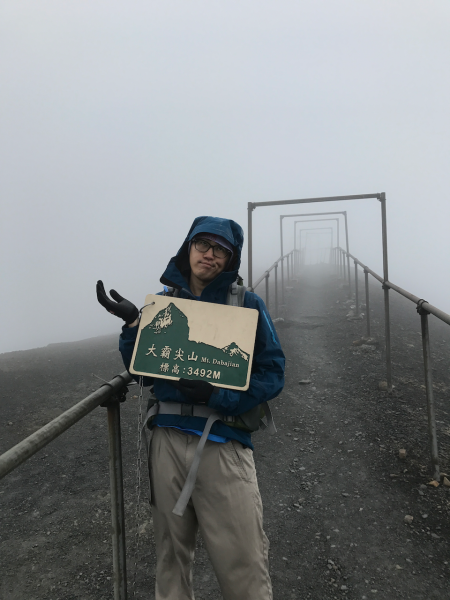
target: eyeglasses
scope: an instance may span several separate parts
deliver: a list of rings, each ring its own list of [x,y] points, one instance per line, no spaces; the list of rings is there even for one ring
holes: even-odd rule
[[[226,258],[230,256],[231,252],[227,249],[219,245],[212,245],[209,241],[202,239],[194,240],[194,245],[197,251],[204,253],[208,252],[210,248],[212,248],[214,256],[218,258]]]

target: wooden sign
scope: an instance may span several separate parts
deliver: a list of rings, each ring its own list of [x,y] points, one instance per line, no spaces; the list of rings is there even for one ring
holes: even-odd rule
[[[148,295],[145,302],[146,306],[142,312],[138,334],[131,363],[130,372],[139,375],[176,380],[180,378],[207,381],[215,386],[243,391],[248,389],[252,363],[257,324],[259,314],[257,310],[157,295]]]

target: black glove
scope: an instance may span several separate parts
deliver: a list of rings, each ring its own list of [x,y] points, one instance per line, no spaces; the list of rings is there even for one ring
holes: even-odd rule
[[[189,403],[207,405],[210,398],[211,394],[217,392],[217,389],[209,383],[204,381],[192,380],[182,378],[177,381],[170,382],[182,393],[189,399]]]
[[[139,312],[136,306],[121,296],[113,289],[110,290],[110,295],[116,302],[111,301],[106,294],[103,283],[100,279],[96,285],[96,290],[98,302],[111,313],[123,319],[127,325],[135,321],[139,317]]]

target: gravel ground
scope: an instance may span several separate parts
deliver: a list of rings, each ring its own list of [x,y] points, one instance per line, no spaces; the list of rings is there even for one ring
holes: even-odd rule
[[[449,532],[450,488],[428,486],[431,476],[419,319],[412,304],[392,293],[394,393],[379,392],[378,384],[384,377],[382,297],[379,285],[371,290],[372,335],[382,345],[354,345],[365,333],[365,321],[347,321],[350,306],[345,291],[331,275],[315,268],[290,285],[277,327],[287,358],[286,385],[282,394],[272,404],[279,434],[273,438],[261,432],[254,436],[256,461],[265,511],[265,528],[271,543],[270,558],[275,600],[296,599],[449,599]],[[108,459],[105,409],[99,408],[0,482],[0,599],[5,600],[68,600],[81,598],[97,600],[112,598]],[[0,453],[4,451],[96,389],[99,384],[93,373],[107,380],[122,370],[116,335],[0,355],[1,406]],[[127,520],[129,589],[136,573],[136,598],[154,599],[154,555],[151,514],[144,498],[139,518],[140,545],[136,568],[134,564],[136,473],[137,388],[133,386],[122,409],[123,451]],[[430,323],[433,353],[437,419],[442,472],[449,473],[450,436],[449,389],[450,330],[431,316]],[[222,598],[200,538],[195,565],[196,600]],[[406,459],[399,459],[399,449],[406,449]],[[403,522],[406,515],[414,517],[411,524]]]

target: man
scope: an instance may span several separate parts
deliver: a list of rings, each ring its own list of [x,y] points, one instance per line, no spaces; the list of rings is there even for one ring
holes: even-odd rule
[[[152,385],[161,410],[151,423],[153,433],[149,458],[149,466],[152,494],[152,509],[157,558],[156,579],[156,600],[193,600],[192,569],[197,531],[200,530],[225,600],[272,600],[272,591],[268,568],[268,541],[262,528],[262,505],[254,467],[250,429],[245,424],[245,416],[259,411],[259,405],[278,396],[284,385],[284,356],[274,327],[263,301],[256,294],[246,291],[243,307],[257,309],[259,313],[250,385],[246,392],[214,387],[210,383],[181,379],[177,382],[156,378],[146,378],[144,384]],[[194,221],[186,238],[176,256],[171,259],[161,279],[162,284],[172,287],[178,297],[226,305],[230,286],[237,280],[243,242],[243,229],[232,220],[210,217],[198,217]],[[125,366],[129,367],[138,329],[138,309],[111,289],[112,302],[106,294],[100,280],[97,285],[97,299],[109,311],[125,320],[119,346]],[[209,410],[224,417],[213,423],[202,452],[195,484],[184,512],[173,513],[184,486],[207,420],[205,416],[195,416]],[[167,414],[167,406],[181,407],[177,414]]]

